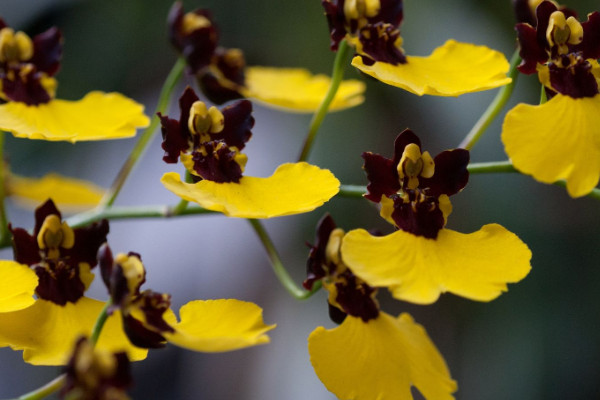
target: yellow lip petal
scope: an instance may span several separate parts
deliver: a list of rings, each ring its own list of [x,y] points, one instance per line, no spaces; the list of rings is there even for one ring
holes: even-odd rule
[[[349,232],[345,237],[342,244],[342,258],[355,274],[372,286],[389,288],[395,298],[419,304],[429,304],[435,302],[441,293],[450,292],[476,301],[491,301],[507,289],[506,284],[517,282],[524,278],[530,270],[531,253],[527,246],[515,235],[498,224],[490,224],[482,227],[479,231],[469,234],[464,234],[446,229],[441,230],[436,239],[429,239],[401,231],[382,237],[376,237],[361,229]]]
[[[511,83],[511,78],[506,76],[510,65],[503,54],[484,46],[480,46],[448,40],[444,45],[435,49],[429,57],[408,56],[406,64],[394,65],[377,61],[371,66],[365,65],[360,56],[355,57],[352,62],[353,66],[384,83],[404,89],[420,96],[425,94],[439,96],[453,96],[496,88]]]
[[[178,174],[173,172],[164,174],[161,181],[166,188],[185,200],[196,202],[206,209],[221,212],[228,216],[244,218],[267,218],[302,213],[314,210],[338,193],[340,183],[330,171],[322,169],[304,162],[298,163],[289,163],[279,166],[271,176],[267,178],[251,177],[245,176],[241,178],[240,183],[218,183],[206,180],[193,184],[184,183]]]
[[[0,346],[9,346],[15,350],[24,350],[23,357],[26,362],[36,365],[62,365],[67,363],[75,341],[81,335],[89,336],[97,318],[104,306],[103,302],[83,297],[74,304],[69,302],[64,307],[44,300],[38,300],[29,308],[9,313],[3,313],[0,319]],[[98,343],[98,347],[112,352],[126,351],[130,360],[140,360],[145,358],[148,350],[136,348],[130,344],[123,331],[120,313],[116,311],[106,322]]]
[[[23,309],[32,305],[36,301],[33,297],[35,289],[38,284],[38,277],[29,267],[10,260],[0,260],[0,313],[10,312]]]
[[[168,333],[164,335],[168,341],[178,346],[196,351],[207,352],[219,352],[230,351],[261,344],[269,343],[269,337],[264,333],[276,327],[273,325],[265,325],[262,318],[262,309],[255,304],[232,299],[223,299],[221,300],[196,300],[188,303],[180,309],[181,321],[171,326],[177,331],[173,334]]]
[[[44,176],[38,179],[19,176],[14,174],[10,174],[7,180],[8,194],[20,204],[30,208],[34,208],[48,199],[51,198],[58,207],[63,211],[75,211],[94,207],[98,205],[104,193],[104,189],[90,182],[83,180],[65,177],[60,175],[51,173]]]
[[[382,312],[377,318],[366,323],[359,318],[348,316],[339,327],[329,330],[319,327],[311,333],[308,339],[308,347],[312,364],[316,373],[325,386],[340,399],[363,400],[396,399],[412,399],[411,386],[415,386],[427,399],[446,400],[453,399],[452,393],[457,389],[456,382],[452,380],[445,362],[421,325],[415,323],[410,315],[403,314],[396,318]]]
[[[116,139],[134,136],[137,128],[146,127],[149,123],[149,118],[143,114],[143,106],[118,93],[90,92],[80,101],[53,100],[48,103],[37,106],[29,106],[23,103],[15,102],[9,102],[0,106],[0,130],[9,131],[16,137],[54,141],[68,141],[72,142]]]
[[[549,101],[541,105],[519,104],[507,113],[502,130],[502,139],[507,153],[516,168],[542,182],[551,183],[562,179],[566,180],[568,193],[573,197],[585,196],[597,185],[600,178],[600,95],[590,98],[576,99],[558,94]]]
[[[305,69],[295,68],[248,67],[246,71],[246,87],[244,95],[255,99],[268,106],[273,106],[299,112],[314,112],[319,107],[329,88],[332,79],[324,75],[313,75]],[[365,83],[355,80],[343,80],[329,109],[335,111],[353,107],[360,104],[364,101],[363,93],[365,89]]]

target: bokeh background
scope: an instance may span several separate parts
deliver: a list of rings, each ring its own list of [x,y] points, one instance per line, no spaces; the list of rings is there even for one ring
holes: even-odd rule
[[[600,399],[600,202],[587,198],[572,200],[560,187],[543,185],[522,174],[473,175],[467,188],[453,199],[454,211],[447,226],[462,232],[472,232],[487,223],[498,222],[519,235],[533,250],[532,271],[525,280],[491,303],[477,303],[447,294],[431,306],[416,306],[392,300],[383,290],[378,297],[387,313],[410,312],[427,330],[448,363],[453,377],[459,382],[458,399]],[[201,216],[168,220],[113,221],[108,241],[115,252],[135,251],[141,253],[148,271],[147,288],[172,293],[175,308],[195,298],[236,298],[255,302],[264,308],[265,322],[278,324],[270,345],[223,354],[198,354],[172,347],[150,353],[147,361],[133,365],[136,382],[131,394],[134,399],[287,399],[334,399],[312,371],[306,347],[306,336],[317,326],[334,327],[328,318],[324,292],[302,303],[291,298],[274,277],[263,249],[246,221],[218,216]],[[177,56],[167,43],[165,21],[171,0],[1,0],[0,14],[9,25],[34,35],[56,24],[66,37],[58,96],[76,100],[90,90],[119,91],[145,104],[150,114],[156,105],[159,89]],[[309,161],[332,171],[345,184],[366,184],[360,154],[365,150],[391,155],[394,137],[407,126],[415,131],[432,155],[457,145],[493,98],[495,90],[457,98],[420,97],[367,79],[366,103],[359,107],[327,116]],[[271,0],[185,0],[185,9],[210,8],[219,26],[222,46],[243,48],[249,65],[299,66],[329,74],[334,56],[330,51],[327,26],[319,0],[275,2]],[[510,57],[516,47],[510,0],[406,0],[402,33],[407,54],[425,55],[449,38],[491,46]],[[8,137],[5,150],[14,172],[35,177],[53,171],[109,186],[136,139],[94,143],[52,143]],[[299,283],[303,278],[307,249],[303,243],[313,240],[316,221],[328,210],[344,229],[376,227],[390,231],[367,200],[337,198],[310,214],[279,218],[265,222],[287,266]],[[254,135],[247,147],[247,175],[268,176],[279,164],[296,159],[311,116],[270,110],[256,105]],[[158,179],[163,173],[180,167],[164,165],[158,137],[132,175],[116,204],[174,204],[179,200],[163,188]],[[33,367],[23,363],[20,352],[0,348],[0,398],[14,397],[37,387],[56,376],[57,367]],[[502,116],[472,150],[472,161],[506,160],[499,137]],[[534,103],[540,98],[537,78],[520,76],[510,107],[520,101]],[[32,227],[33,215],[11,203],[8,209],[15,226]],[[584,17],[598,2],[581,0],[568,3]],[[96,281],[90,296],[105,300],[105,291]],[[364,79],[349,65],[345,77]],[[1,258],[12,258],[10,250],[4,249]]]

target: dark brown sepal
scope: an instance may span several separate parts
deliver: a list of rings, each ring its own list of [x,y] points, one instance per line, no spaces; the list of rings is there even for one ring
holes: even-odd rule
[[[327,19],[331,40],[330,47],[332,51],[337,51],[339,44],[344,38],[347,33],[345,23],[345,17],[343,11],[344,0],[322,0],[321,3],[325,11],[325,15]]]
[[[75,266],[81,263],[87,263],[91,268],[96,267],[98,251],[101,245],[106,243],[109,230],[109,225],[108,220],[104,219],[98,222],[95,222],[88,226],[74,229],[75,240],[73,248],[61,250],[61,253],[65,259],[68,259],[70,264]]]
[[[107,243],[105,243],[99,248],[97,256],[98,264],[101,274],[102,279],[107,289],[110,294],[111,278],[114,267],[114,258],[111,250]]]
[[[329,214],[326,214],[319,220],[316,231],[315,245],[306,244],[310,247],[309,256],[307,262],[307,276],[303,283],[303,287],[308,290],[312,290],[314,283],[319,280],[325,277],[327,273],[324,267],[326,264],[329,271],[333,266],[327,265],[326,254],[326,248],[332,231],[337,228],[333,219]]]
[[[427,194],[430,196],[438,197],[443,194],[451,196],[462,190],[468,182],[469,174],[467,167],[469,163],[470,157],[469,151],[464,149],[455,149],[441,152],[434,158],[435,170],[434,175],[430,178],[419,178],[419,187],[428,189]]]
[[[29,62],[35,65],[36,69],[39,71],[44,72],[49,76],[54,76],[60,68],[60,61],[62,57],[63,43],[63,38],[60,30],[55,27],[53,27],[33,38],[33,56]]]
[[[225,183],[230,182],[239,183],[242,176],[242,170],[240,166],[235,160],[236,153],[225,146],[219,146],[222,142],[214,141],[203,144],[208,154],[204,155],[200,152],[193,152],[192,157],[194,171],[204,179],[220,183]]]
[[[588,15],[588,20],[581,24],[583,29],[583,40],[579,45],[573,46],[573,51],[581,51],[584,59],[600,59],[600,13],[596,11]]]
[[[165,152],[163,160],[168,163],[176,163],[179,158],[181,152],[187,150],[189,146],[189,142],[193,139],[189,130],[188,123],[191,108],[194,102],[200,100],[192,88],[188,86],[182,95],[179,100],[180,116],[179,121],[169,118],[158,113],[161,122],[162,142],[161,146]]]
[[[591,64],[586,60],[578,58],[574,65],[567,67],[560,67],[553,63],[549,65],[550,83],[553,89],[562,94],[574,98],[593,97],[598,94],[598,85],[595,76],[591,73],[592,68]],[[570,61],[568,56],[564,56],[565,60],[564,62],[568,64]]]
[[[28,233],[25,229],[19,228],[13,228],[9,223],[8,227],[12,234],[12,240],[13,254],[15,261],[31,266],[38,263],[42,260],[39,250],[39,247],[36,238]]]
[[[224,126],[222,131],[215,134],[211,134],[211,138],[218,140],[222,140],[229,146],[235,146],[238,150],[242,150],[245,146],[246,142],[251,138],[252,134],[251,129],[253,128],[255,121],[252,115],[252,103],[247,100],[241,100],[224,108],[221,111],[224,117]]]
[[[36,294],[39,298],[50,301],[58,305],[64,306],[67,302],[76,303],[84,294],[85,290],[85,286],[81,280],[79,268],[67,264],[62,261],[55,262],[49,261],[42,265],[34,266],[34,272],[38,275],[39,282],[36,290]]]

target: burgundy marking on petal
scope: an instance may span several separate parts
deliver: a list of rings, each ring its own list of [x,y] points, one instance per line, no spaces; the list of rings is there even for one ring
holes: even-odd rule
[[[41,298],[62,306],[69,302],[74,303],[82,297],[85,291],[85,286],[81,280],[78,267],[67,264],[62,261],[56,263],[49,261],[46,266],[40,265],[33,268],[39,279],[39,283],[36,289],[36,294]]]
[[[380,22],[375,24],[370,24],[361,29],[359,33],[359,40],[362,46],[362,50],[360,54],[365,64],[372,65],[374,61],[379,62],[383,62],[394,65],[403,64],[407,62],[405,54],[395,45],[401,33],[390,24],[385,24]]]
[[[166,346],[166,339],[160,334],[145,327],[142,323],[128,314],[127,316],[123,316],[123,325],[125,333],[130,341],[133,345],[142,348],[161,348]]]
[[[212,63],[222,74],[226,79],[238,85],[243,86],[245,85],[245,70],[246,64],[244,56],[240,49],[228,49],[220,47],[216,49],[214,58]],[[231,54],[235,52],[235,54]]]
[[[33,38],[33,44],[34,50],[32,59],[28,61],[35,65],[38,71],[44,72],[51,76],[55,75],[58,71],[60,67],[60,61],[62,56],[63,40],[61,32],[55,27],[53,27]]]
[[[592,67],[588,61],[582,59],[574,65],[564,68],[558,67],[553,63],[549,65],[550,83],[553,89],[562,94],[567,95],[573,98],[594,97],[598,92],[598,85],[596,79],[591,71]],[[566,63],[570,62],[566,55]]]
[[[314,283],[327,275],[327,274],[323,266],[327,264],[326,255],[326,247],[332,231],[337,228],[333,219],[329,214],[325,214],[319,221],[317,225],[315,244],[311,245],[307,243],[310,249],[306,268],[307,276],[302,285],[308,290],[312,290]]]
[[[145,314],[146,319],[146,323],[155,329],[161,332],[168,332],[172,333],[176,331],[162,318],[164,314],[169,308],[171,303],[170,300],[170,295],[166,296],[160,293],[145,289],[135,301],[136,305],[139,305],[140,310]]]
[[[379,314],[379,308],[372,296],[376,289],[375,289],[363,282],[359,283],[356,277],[352,274],[350,270],[345,270],[344,275],[346,282],[338,282],[335,284],[337,291],[336,301],[342,306],[344,312],[355,317],[359,317],[365,322],[376,318]]]
[[[245,147],[245,143],[251,138],[252,134],[251,129],[253,128],[255,121],[252,115],[252,103],[247,100],[241,100],[229,106],[228,106],[221,110],[225,122],[223,130],[216,134],[211,134],[211,138],[218,140],[222,140],[229,146],[234,146],[241,150]]]
[[[366,152],[361,155],[365,162],[363,168],[367,175],[368,183],[367,188],[367,192],[364,197],[376,203],[380,202],[382,195],[390,196],[397,192],[400,188],[398,173],[392,160],[382,157],[381,155]]]
[[[438,197],[443,194],[450,196],[455,194],[462,190],[468,182],[469,174],[467,168],[470,158],[469,151],[464,149],[454,149],[445,151],[440,153],[434,158],[435,170],[434,175],[430,178],[419,178],[419,188],[429,188],[427,194],[433,196]]]
[[[15,80],[7,79],[6,75],[2,79],[2,91],[9,100],[16,102],[21,102],[30,105],[38,105],[48,103],[51,99],[51,97],[41,83],[41,75],[36,72],[35,68],[25,75],[20,74],[20,70],[18,69],[12,68],[15,75]]]
[[[394,202],[394,210],[391,216],[399,229],[420,236],[432,239],[436,238],[439,231],[445,224],[443,213],[439,208],[438,198],[430,196],[423,201],[417,201],[418,192],[409,189],[407,192],[411,201],[406,204],[398,194],[391,197]]]
[[[230,150],[227,146],[223,146],[217,149],[219,141],[213,141],[203,144],[208,154],[205,156],[199,152],[194,152],[192,156],[194,163],[194,171],[205,179],[220,183],[233,182],[238,183],[242,176],[242,170],[240,166],[234,159],[236,153]]]

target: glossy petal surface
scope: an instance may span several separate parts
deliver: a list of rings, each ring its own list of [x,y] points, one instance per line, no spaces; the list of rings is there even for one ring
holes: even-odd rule
[[[452,380],[445,362],[421,325],[415,323],[411,316],[405,313],[396,318],[381,312],[379,317],[366,323],[359,318],[348,316],[339,327],[329,330],[319,327],[312,332],[308,339],[308,347],[312,364],[316,373],[325,386],[340,399],[363,400],[381,400],[412,399],[410,387],[415,386],[427,399],[444,400],[453,399],[452,393],[457,389],[456,382]]]
[[[15,350],[24,350],[23,357],[26,362],[36,365],[63,365],[67,363],[75,342],[80,335],[84,334],[89,336],[96,320],[104,305],[102,302],[84,297],[75,303],[68,303],[63,307],[44,300],[38,300],[30,307],[23,310],[2,314],[0,321],[0,346],[9,346]],[[106,322],[98,343],[98,347],[110,351],[127,351],[130,360],[140,360],[146,358],[147,350],[137,348],[131,345],[123,332],[120,315],[117,311]]]
[[[35,289],[38,284],[38,279],[36,274],[29,267],[10,260],[0,260],[0,313],[10,312],[27,308],[36,301],[33,297]]]
[[[184,305],[180,310],[181,321],[172,325],[176,331],[173,335],[168,333],[164,335],[170,343],[195,351],[208,352],[221,352],[235,350],[269,342],[269,337],[264,333],[276,327],[273,325],[265,325],[262,318],[262,309],[255,304],[232,299],[225,300],[195,300]]]
[[[389,288],[395,298],[419,304],[429,304],[435,302],[441,293],[450,292],[476,301],[490,301],[508,289],[506,283],[518,282],[529,273],[531,253],[527,246],[515,235],[498,224],[489,224],[482,227],[479,231],[469,234],[464,234],[447,229],[441,229],[436,239],[429,239],[401,231],[385,236],[376,237],[361,229],[351,231],[346,235],[342,244],[342,258],[355,274],[372,286]]]
[[[245,176],[241,178],[240,183],[218,183],[206,180],[193,184],[184,183],[178,174],[173,172],[164,174],[161,181],[166,188],[185,200],[196,202],[206,209],[221,212],[228,216],[246,218],[268,218],[301,213],[311,211],[325,203],[339,191],[339,182],[331,172],[303,162],[299,163],[289,163],[279,166],[271,176],[267,178],[251,177]]]
[[[90,92],[82,99],[78,101],[53,100],[48,103],[37,106],[28,106],[24,103],[12,102],[0,105],[0,129],[11,132],[16,137],[54,141],[89,141],[125,138],[134,136],[137,128],[146,127],[149,123],[149,119],[143,113],[143,106],[120,94],[114,93]]]
[[[567,189],[572,198],[586,195],[597,185],[600,177],[600,95],[590,98],[575,99],[559,94],[542,105],[519,104],[507,113],[503,126],[502,139],[507,153],[516,168],[542,182],[551,183],[564,178],[567,182]]]
[[[246,84],[247,88],[244,95],[255,99],[269,106],[281,107],[291,111],[306,112],[315,112],[324,98],[330,86],[331,79],[324,75],[313,75],[305,69],[294,68],[248,67],[246,71]],[[355,80],[347,80],[342,82],[330,107],[332,111],[341,110],[361,104],[364,100],[363,93],[366,85],[362,82]]]
[[[468,93],[491,89],[508,84],[512,80],[505,75],[509,69],[509,65],[504,55],[486,47],[449,40],[442,46],[435,49],[429,57],[408,56],[406,64],[394,65],[377,61],[371,66],[365,65],[360,56],[355,57],[352,62],[353,66],[384,83],[404,89],[418,95],[455,96]]]
[[[29,178],[11,174],[7,180],[8,186],[8,192],[11,197],[19,203],[29,207],[36,207],[51,197],[62,211],[74,210],[78,210],[95,207],[100,201],[105,190],[88,181],[72,178],[65,177],[57,174],[48,174],[40,178]]]

